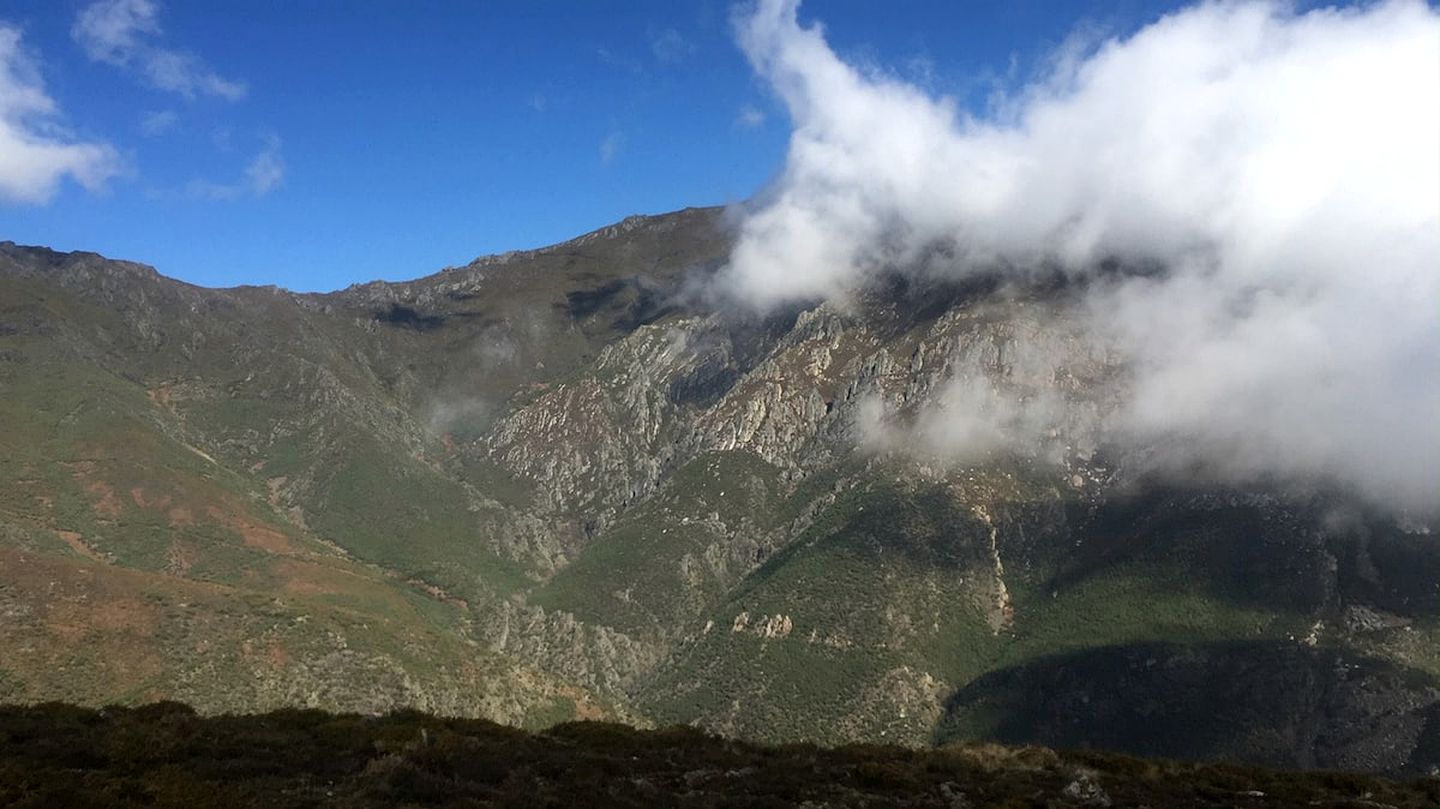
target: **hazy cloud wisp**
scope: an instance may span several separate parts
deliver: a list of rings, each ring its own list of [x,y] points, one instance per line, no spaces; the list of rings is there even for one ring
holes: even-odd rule
[[[597,151],[602,164],[608,165],[614,162],[624,149],[627,139],[624,133],[620,131],[611,131],[599,143]]]
[[[754,105],[747,104],[742,106],[736,116],[734,123],[735,127],[740,129],[747,130],[757,129],[765,123],[765,116],[763,112]]]
[[[1164,266],[1164,275],[1094,282],[1088,301],[1092,334],[1121,348],[1131,360],[1130,393],[1107,425],[1110,440],[1167,443],[1177,464],[1201,463],[1230,475],[1329,475],[1350,483],[1377,501],[1433,512],[1440,486],[1440,133],[1440,15],[1417,0],[1296,13],[1287,4],[1262,2],[1203,3],[1167,16],[1132,35],[1057,55],[1048,75],[1001,98],[982,118],[892,77],[863,73],[835,56],[819,27],[799,25],[795,0],[765,0],[737,19],[738,39],[750,62],[787,105],[794,127],[784,171],[744,218],[723,282],[729,294],[762,307],[786,300],[842,297],[881,268],[962,274],[984,268],[1056,266],[1082,276],[1107,259]],[[951,261],[921,261],[940,245]]]
[[[158,8],[154,0],[97,0],[80,11],[71,30],[72,36],[91,60],[134,70],[155,88],[177,93],[186,98],[209,95],[231,100],[243,99],[247,90],[245,83],[220,77],[195,55],[161,46],[155,42],[162,33],[158,20]]]
[[[280,154],[281,142],[278,137],[271,135],[264,138],[264,146],[247,165],[242,177],[231,183],[220,183],[204,180],[192,180],[185,188],[188,195],[199,198],[217,200],[229,200],[247,196],[260,197],[279,187],[283,182],[285,175],[285,164]]]
[[[147,137],[157,137],[171,130],[179,120],[178,114],[173,110],[166,110],[150,111],[143,114],[140,123],[140,131]]]

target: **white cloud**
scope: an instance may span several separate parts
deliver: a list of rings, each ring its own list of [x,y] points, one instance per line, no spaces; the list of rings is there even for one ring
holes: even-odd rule
[[[140,127],[142,134],[148,137],[156,137],[172,129],[178,121],[178,114],[173,110],[161,110],[145,112],[141,119]]]
[[[106,143],[76,141],[58,125],[58,107],[45,90],[37,62],[23,47],[21,32],[13,27],[0,23],[0,202],[44,203],[54,195],[63,179],[68,176],[89,190],[97,190],[122,170],[121,160],[115,150]]]
[[[1164,18],[1132,35],[1061,53],[1048,76],[1000,99],[991,115],[979,119],[896,79],[860,73],[834,55],[819,28],[798,25],[794,0],[765,0],[736,22],[740,45],[788,106],[794,127],[784,172],[743,222],[725,277],[730,293],[762,307],[786,299],[840,297],[880,268],[937,268],[920,258],[939,245],[956,258],[940,270],[958,274],[999,266],[1033,268],[1047,262],[1084,276],[1105,259],[1161,263],[1164,276],[1090,283],[1094,338],[1115,341],[1131,359],[1131,392],[1113,421],[1111,439],[1168,443],[1177,461],[1204,463],[1235,475],[1329,475],[1350,482],[1375,499],[1433,512],[1440,485],[1440,74],[1440,14],[1415,0],[1295,13],[1287,3],[1205,2]]]
[[[211,95],[230,100],[238,100],[246,94],[245,83],[220,77],[195,55],[161,46],[153,42],[163,34],[158,21],[158,8],[153,0],[97,0],[80,11],[72,28],[72,36],[91,60],[134,70],[153,87],[191,98],[201,95]]]
[[[248,196],[260,197],[279,187],[283,182],[285,175],[285,164],[280,155],[281,142],[278,137],[268,136],[262,149],[249,163],[241,177],[230,183],[217,183],[206,180],[193,180],[186,187],[186,192],[193,197],[216,200],[230,200]]]
[[[766,118],[763,112],[753,105],[747,104],[741,107],[735,119],[734,126],[739,129],[752,130],[757,128],[764,124]]]
[[[608,134],[600,143],[598,149],[600,159],[603,164],[610,164],[617,158],[625,146],[626,138],[623,132],[616,131]]]

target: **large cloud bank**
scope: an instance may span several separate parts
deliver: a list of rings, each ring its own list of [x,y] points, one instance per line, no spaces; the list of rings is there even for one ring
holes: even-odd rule
[[[764,0],[736,19],[741,47],[788,107],[794,127],[785,169],[744,220],[724,280],[732,294],[762,307],[786,300],[841,297],[879,269],[963,273],[979,268],[1057,266],[1080,276],[1107,259],[1163,265],[1164,274],[1092,283],[1088,305],[1097,339],[1115,340],[1131,359],[1130,393],[1108,427],[1112,440],[1163,441],[1177,458],[1235,475],[1329,476],[1354,485],[1374,500],[1432,514],[1440,497],[1440,15],[1417,0],[1297,13],[1286,3],[1208,2],[1171,14],[1128,37],[1056,58],[1049,74],[1003,99],[981,118],[892,78],[863,73],[835,56],[819,27],[799,25],[795,0]]]

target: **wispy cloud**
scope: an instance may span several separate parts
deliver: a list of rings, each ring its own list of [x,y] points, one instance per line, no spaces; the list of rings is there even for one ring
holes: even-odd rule
[[[0,201],[24,203],[44,203],[54,195],[63,179],[68,176],[87,189],[96,190],[122,171],[122,162],[114,148],[104,142],[84,142],[71,137],[58,122],[59,112],[54,101],[46,92],[37,60],[24,48],[20,30],[0,22]]]
[[[616,159],[625,147],[627,138],[624,133],[619,131],[614,131],[605,136],[599,144],[598,151],[601,162],[608,165]]]
[[[72,36],[91,60],[113,65],[134,71],[153,87],[189,98],[208,95],[236,101],[246,95],[246,87],[243,82],[222,77],[213,71],[196,55],[157,44],[163,33],[158,21],[158,7],[153,0],[97,0],[80,11],[71,30]]]
[[[674,28],[665,28],[660,30],[652,30],[649,36],[652,53],[659,63],[668,65],[677,64],[686,60],[697,52],[697,46]]]
[[[281,143],[279,137],[266,136],[264,147],[249,163],[241,176],[231,183],[220,183],[200,179],[192,180],[185,188],[187,195],[197,198],[215,200],[230,200],[246,197],[257,197],[264,196],[280,186],[284,181],[286,170],[285,164],[280,154]]]
[[[738,112],[734,121],[734,126],[739,129],[748,130],[753,130],[764,124],[766,117],[764,113],[753,105],[747,104],[742,106]]]
[[[156,137],[172,129],[178,121],[178,114],[173,110],[160,110],[143,113],[140,124],[141,133],[148,137]]]
[[[1106,437],[1126,446],[1163,446],[1176,465],[1199,465],[1236,478],[1321,475],[1349,483],[1376,501],[1434,513],[1440,479],[1440,292],[1440,12],[1417,0],[1386,0],[1353,8],[1296,11],[1291,4],[1242,0],[1204,2],[1172,14],[1126,38],[1073,43],[1054,59],[1049,74],[1003,97],[980,119],[894,76],[858,70],[835,55],[819,28],[799,25],[795,0],[762,0],[736,27],[746,55],[788,105],[795,126],[784,171],[743,222],[724,278],[732,293],[762,306],[789,299],[841,297],[882,271],[967,274],[986,269],[1057,267],[1086,281],[1089,329],[1097,341],[1119,347],[1131,373]],[[991,413],[1004,434],[1029,434],[1049,421],[1046,412],[1005,413],[986,390],[960,389],[949,412],[958,419]],[[1159,275],[1116,277],[1095,273],[1108,260],[1165,268]],[[962,421],[953,433],[963,445],[994,432]]]

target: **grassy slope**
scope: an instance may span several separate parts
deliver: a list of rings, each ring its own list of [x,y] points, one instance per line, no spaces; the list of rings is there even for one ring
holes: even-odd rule
[[[466,610],[405,583],[405,572],[430,572],[427,561],[456,556],[445,547],[435,548],[430,521],[406,533],[432,543],[428,555],[395,542],[398,575],[355,559],[288,520],[271,505],[261,484],[184,440],[184,424],[147,386],[96,364],[93,333],[118,328],[115,313],[21,283],[8,285],[10,319],[37,324],[33,332],[0,335],[0,517],[0,596],[9,617],[3,625],[3,700],[65,699],[88,703],[182,697],[209,710],[255,709],[293,703],[375,711],[409,703],[524,722],[527,712],[555,713],[555,705],[591,702],[588,696],[465,643]],[[406,489],[371,482],[371,505],[379,494],[403,495]],[[460,560],[481,568],[494,558]],[[222,409],[243,410],[234,400],[225,400]]]
[[[601,713],[588,694],[469,644],[466,604],[515,592],[530,581],[526,566],[498,553],[476,501],[525,502],[525,487],[455,451],[455,443],[477,435],[508,399],[570,372],[656,307],[650,285],[672,282],[690,265],[711,259],[722,242],[709,211],[688,211],[665,219],[668,236],[641,230],[621,247],[603,238],[524,256],[503,266],[479,265],[394,287],[359,287],[329,296],[295,296],[273,289],[203,290],[163,279],[147,268],[92,256],[0,246],[0,546],[15,563],[0,569],[0,590],[17,619],[5,625],[6,647],[33,650],[0,664],[0,688],[12,699],[72,698],[90,703],[181,695],[209,710],[299,703],[366,710],[407,703],[523,721]],[[67,598],[50,597],[62,581],[76,588]]]

